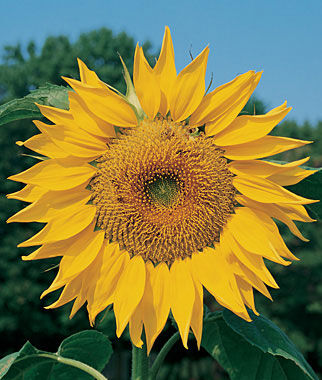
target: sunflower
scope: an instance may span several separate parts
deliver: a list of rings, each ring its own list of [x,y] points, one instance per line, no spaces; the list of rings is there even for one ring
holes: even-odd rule
[[[132,343],[138,347],[143,346],[142,333],[144,328],[148,352],[165,325],[171,310],[185,347],[191,327],[199,346],[202,338],[203,289],[207,290],[220,304],[245,320],[250,321],[247,307],[257,313],[254,303],[253,288],[270,298],[267,286],[278,287],[265,265],[264,258],[286,266],[296,259],[286,246],[273,219],[277,219],[286,224],[294,235],[306,241],[293,221],[312,222],[303,205],[315,202],[292,193],[281,186],[295,184],[314,172],[300,167],[308,158],[285,164],[266,161],[262,158],[306,145],[308,141],[268,135],[290,110],[285,103],[263,115],[239,115],[260,80],[261,74],[250,70],[205,95],[205,76],[209,47],[205,49],[177,75],[170,30],[166,27],[160,56],[152,69],[138,44],[134,58],[133,83],[124,65],[127,93],[123,95],[102,81],[79,60],[80,80],[64,78],[74,91],[69,91],[69,111],[38,104],[41,113],[54,124],[33,121],[41,133],[20,144],[42,155],[42,161],[9,179],[27,184],[23,189],[7,196],[32,203],[10,218],[9,222],[38,222],[47,224],[40,232],[18,246],[22,247],[41,246],[23,260],[41,259],[62,256],[56,278],[42,296],[63,287],[59,299],[47,308],[55,308],[74,300],[71,317],[86,303],[90,322],[94,324],[96,316],[109,305],[113,305],[118,338],[128,324]]]

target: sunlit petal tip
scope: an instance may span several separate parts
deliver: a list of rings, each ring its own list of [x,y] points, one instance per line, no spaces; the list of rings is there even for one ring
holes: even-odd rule
[[[58,307],[61,305],[57,305],[58,303],[58,301],[55,301],[55,302],[47,306],[43,306],[45,307],[43,308],[48,310],[49,309],[53,309]]]
[[[37,259],[35,258],[29,257],[33,254],[29,254],[31,255],[27,255],[21,256],[21,259],[24,261],[29,261]]]
[[[87,66],[81,59],[77,57],[77,63],[78,61],[79,70],[82,83],[83,82],[85,81],[86,75],[85,73],[88,72],[92,71],[90,70],[89,70]]]
[[[169,100],[171,116],[174,121],[179,122],[190,116],[197,108],[200,104],[204,96],[205,90],[205,76],[209,51],[209,47],[206,47],[194,60],[179,73],[172,87],[170,98]]]
[[[42,292],[40,296],[40,299],[42,299],[48,294],[52,291],[49,290],[49,287],[48,289]]]
[[[252,322],[252,320],[250,316],[249,316],[247,312],[247,315],[242,316],[243,319],[248,322]],[[259,313],[256,314],[259,315]]]
[[[166,26],[165,29],[162,45],[159,57],[153,69],[156,73],[161,74],[161,71],[167,70],[167,68],[171,68],[171,72],[174,68],[175,71],[174,62],[174,52],[172,39],[170,30],[168,26]]]
[[[63,76],[60,77],[66,82],[75,90],[78,88],[86,87],[89,88],[95,88],[91,86],[84,82],[82,82],[78,80],[71,78]]]
[[[143,49],[137,44],[135,52],[133,71],[133,81],[135,89],[136,94],[138,98],[140,105],[147,116],[152,120],[153,120],[158,111],[160,107],[161,95],[160,85],[157,79],[155,74],[146,59],[144,55]]]
[[[81,81],[83,83],[88,84],[95,87],[105,87],[105,85],[98,77],[96,73],[88,68],[87,66],[81,59],[77,58],[79,69]]]

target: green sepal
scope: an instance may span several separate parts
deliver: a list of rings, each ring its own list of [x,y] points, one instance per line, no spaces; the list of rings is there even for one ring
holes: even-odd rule
[[[131,77],[127,68],[121,56],[119,55],[123,68],[123,74],[127,87],[125,98],[126,100],[131,106],[135,112],[135,113],[137,117],[138,121],[142,121],[146,116],[142,108],[136,93]]]

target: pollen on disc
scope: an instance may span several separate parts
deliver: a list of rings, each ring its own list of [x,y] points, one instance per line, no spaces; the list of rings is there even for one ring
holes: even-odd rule
[[[160,262],[171,264],[175,259],[187,257],[219,240],[220,233],[235,205],[235,189],[232,183],[232,175],[228,169],[226,159],[222,156],[223,152],[212,141],[203,136],[191,137],[186,127],[172,122],[166,119],[157,119],[153,121],[146,121],[122,135],[111,143],[106,154],[97,160],[98,174],[89,184],[93,193],[92,201],[97,207],[97,227],[105,230],[106,239],[119,242],[121,248],[126,250],[132,255],[140,255],[146,260],[150,260],[156,264]]]

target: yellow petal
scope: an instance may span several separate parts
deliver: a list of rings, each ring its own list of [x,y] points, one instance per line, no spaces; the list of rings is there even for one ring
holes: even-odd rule
[[[209,247],[204,249],[204,252],[192,255],[192,267],[195,268],[195,275],[206,289],[214,296],[218,303],[234,312],[247,320],[250,320],[244,305],[240,300],[240,294],[231,285],[235,280],[233,272],[227,263],[227,262],[221,253],[218,247],[215,249]]]
[[[76,187],[89,181],[95,174],[96,170],[93,166],[85,164],[80,164],[79,160],[65,159],[52,159],[43,161],[20,173],[8,178],[12,180],[42,187],[51,190],[64,190]]]
[[[18,247],[24,247],[44,244],[66,239],[70,237],[75,235],[85,229],[93,220],[95,216],[96,212],[96,206],[86,205],[85,206],[77,207],[68,211],[70,212],[61,214],[49,222],[42,230],[32,237],[24,242],[19,244]]]
[[[85,64],[81,59],[77,58],[78,63],[79,67],[80,77],[82,82],[91,86],[96,87],[100,87],[105,88],[106,86],[98,77],[96,73],[88,68]]]
[[[117,287],[115,292],[114,309],[117,327],[116,333],[119,338],[121,335],[129,321],[129,320],[135,309],[141,300],[144,290],[146,273],[145,264],[141,256],[138,255],[133,257],[126,266],[117,284]]]
[[[139,348],[142,348],[143,344],[143,342],[141,338],[142,334],[143,326],[142,316],[143,312],[141,304],[140,303],[132,315],[129,321],[129,329],[131,340],[134,345]]]
[[[115,296],[115,290],[118,282],[124,270],[130,259],[127,252],[120,252],[118,245],[119,244],[114,243],[110,244],[107,244],[103,255],[102,266],[99,270],[99,277],[93,288],[92,300],[88,302],[88,309],[91,322],[93,323],[97,314],[103,310],[109,305],[114,302]]]
[[[142,317],[144,322],[146,336],[147,348],[148,354],[151,350],[155,340],[162,330],[163,329],[168,317],[170,309],[171,288],[170,281],[170,275],[168,267],[165,263],[161,263],[154,267],[151,263],[147,263],[146,267],[147,271],[146,284],[144,295],[141,302],[144,312]]]
[[[195,300],[192,313],[191,322],[191,328],[196,338],[197,342],[198,349],[200,349],[201,341],[202,337],[203,323],[203,289],[202,285],[198,282],[196,281],[192,281],[194,282],[195,290]]]
[[[172,265],[170,271],[170,280],[172,288],[171,305],[173,316],[178,326],[182,341],[185,348],[188,348],[187,343],[195,298],[195,289],[188,265],[184,260],[176,260]]]
[[[307,170],[297,167],[293,167],[295,168],[290,168],[280,173],[276,173],[268,177],[267,179],[282,186],[288,186],[293,185],[298,183],[309,176],[317,172],[319,170]]]
[[[159,110],[161,97],[160,87],[155,75],[154,74],[144,55],[143,51],[144,50],[137,45],[135,51],[133,71],[133,79],[135,90],[141,105],[143,109],[150,119],[154,119],[155,116]]]
[[[229,163],[229,170],[233,173],[237,175],[246,175],[257,176],[266,178],[274,174],[278,173],[283,172],[289,168],[294,168],[293,167],[301,165],[308,161],[310,157],[306,157],[306,158],[285,164],[280,164],[272,162],[268,162],[263,160],[253,160],[237,161],[233,161]]]
[[[230,247],[231,251],[236,258],[244,265],[256,275],[260,280],[264,282],[268,285],[275,288],[278,287],[274,279],[266,267],[262,258],[262,257],[257,254],[253,254],[249,252],[241,245],[235,240],[234,236],[228,228],[225,228],[224,232],[221,238],[221,242],[226,243]]]
[[[230,125],[242,110],[246,104],[251,95],[257,86],[260,80],[262,72],[254,74],[254,79],[250,86],[243,91],[238,98],[229,108],[226,112],[216,119],[206,124],[205,128],[205,132],[207,136],[211,136],[215,135]]]
[[[164,116],[166,115],[169,109],[169,101],[172,88],[175,82],[177,77],[175,64],[174,52],[172,40],[169,28],[166,26],[162,45],[160,54],[158,59],[153,69],[154,74],[155,74],[160,86],[162,94],[162,98],[160,106],[160,113]]]
[[[213,137],[215,144],[220,146],[241,144],[256,140],[265,136],[284,118],[291,109],[291,107],[277,111],[275,110],[270,111],[271,113],[263,115],[253,116],[249,116],[243,115],[236,118],[229,126],[219,133]]]
[[[272,300],[267,288],[263,281],[251,270],[242,262],[235,256],[234,252],[230,252],[232,253],[227,257],[227,261],[230,267],[233,271],[237,280],[237,276],[241,278],[268,298]],[[263,272],[267,272],[268,276],[272,278],[271,283],[276,284],[272,287],[278,288],[278,286],[270,273],[266,267],[263,258],[257,255],[253,255],[248,252],[237,243],[240,250],[247,254],[251,256],[251,261],[257,264],[259,269]]]
[[[242,297],[241,293],[236,280],[235,272],[232,270],[229,271],[233,274],[232,275],[228,277],[228,282],[229,286],[233,292],[238,301],[238,303],[242,305],[243,311],[241,312],[235,313],[243,318],[250,320],[250,318],[245,307],[243,298]],[[220,251],[222,255],[226,260],[224,260],[228,263],[229,262],[229,258],[233,255],[233,252],[231,248],[227,239],[221,239],[220,242]]]
[[[104,241],[104,231],[91,231],[87,230],[86,233],[84,232],[81,236],[75,243],[72,247],[69,248],[70,256],[74,256],[74,259],[69,265],[65,272],[65,277],[74,277],[74,275],[78,274],[88,267],[94,260],[101,249]]]
[[[93,290],[97,282],[100,275],[100,270],[102,266],[102,258],[105,248],[103,245],[101,249],[98,253],[95,258],[92,262],[80,275],[82,278],[82,285],[79,293],[75,301],[69,317],[72,318],[73,316],[87,300],[87,307],[92,301]]]
[[[254,201],[246,197],[241,195],[236,195],[236,201],[243,205],[248,207],[253,208],[264,211],[269,216],[279,220],[288,226],[288,227],[292,233],[303,241],[308,242],[309,240],[304,237],[298,229],[297,227],[290,217],[281,209],[277,205],[271,204],[267,204]]]
[[[88,133],[86,131],[71,125],[48,125],[39,121],[34,121],[37,128],[47,135],[57,146],[67,153],[74,156],[87,158],[88,160],[92,160],[102,155],[106,152],[107,148],[106,144],[99,139]]]
[[[66,243],[69,239],[61,241],[60,241],[53,243],[45,244],[30,254],[26,256],[22,256],[22,260],[27,261],[33,260],[44,259],[54,257],[62,256],[65,254],[66,244]]]
[[[205,76],[209,49],[207,46],[194,60],[179,73],[173,85],[170,97],[170,110],[172,119],[177,122],[182,121],[192,114],[199,105],[205,93]]]
[[[296,204],[280,204],[276,206],[283,211],[293,220],[295,220],[305,222],[312,222],[316,221],[309,216],[304,206]]]
[[[31,185],[26,185],[24,188],[16,192],[9,194],[7,194],[7,198],[10,199],[16,199],[27,202],[33,202],[37,200],[44,194],[49,191],[48,190],[48,189],[37,186]]]
[[[70,91],[68,95],[69,97],[70,111],[73,117],[73,123],[75,123],[82,129],[92,134],[102,137],[116,137],[114,126],[110,124],[94,115],[88,108],[86,104],[78,94],[74,92]]]
[[[48,106],[42,105],[35,103],[36,105],[44,116],[51,121],[56,124],[63,124],[67,122],[69,122],[73,120],[72,114],[68,111]]]
[[[259,315],[255,307],[253,291],[253,289],[251,285],[245,281],[240,277],[237,276],[236,279],[238,287],[243,298],[245,304],[250,308],[251,308],[253,312],[257,315]]]
[[[93,233],[95,227],[95,223],[92,223],[84,230],[74,236],[67,239],[46,244],[43,245],[35,251],[27,256],[22,256],[22,259],[27,261],[31,260],[35,260],[48,258],[62,256],[66,255],[69,256],[73,256],[75,253],[74,246],[77,242],[81,238],[83,233],[87,233],[87,229],[88,230]]]
[[[297,258],[290,252],[279,233],[279,231],[275,223],[266,213],[261,210],[256,210],[255,212],[257,216],[261,222],[266,231],[269,240],[279,254],[280,255],[290,260],[300,260]]]
[[[298,148],[310,143],[310,141],[299,140],[290,138],[282,137],[270,136],[266,136],[257,140],[247,143],[238,145],[228,146],[224,146],[221,148],[225,151],[224,156],[229,159],[234,160],[249,160],[254,159],[261,158],[273,155],[292,149]]]
[[[77,92],[88,107],[94,114],[108,123],[122,127],[133,127],[137,125],[137,121],[135,113],[129,104],[120,96],[108,88],[97,88],[91,87],[73,79],[67,78],[62,78]]]
[[[83,277],[79,276],[77,277],[66,284],[58,300],[53,303],[50,305],[45,307],[46,309],[50,309],[59,307],[66,304],[67,303],[76,298],[79,293],[81,289],[82,283],[82,278]]]
[[[237,264],[238,268],[237,270],[235,265],[234,270],[235,274],[249,284],[265,296],[271,300],[272,300],[272,298],[266,286],[261,279],[256,276],[249,268],[237,259],[234,256],[235,263]],[[268,273],[269,273],[267,268],[265,266],[264,259],[259,256],[257,256],[259,262],[262,267],[265,268]],[[273,279],[276,285],[272,287],[276,288],[279,288],[274,279]]]
[[[65,285],[69,282],[73,280],[73,278],[69,278],[65,276],[65,272],[68,268],[70,263],[75,259],[71,256],[64,256],[61,260],[59,266],[59,270],[54,280],[50,286],[41,294],[40,299],[41,299],[51,292],[52,292],[64,286]]]
[[[257,216],[255,212],[246,207],[239,207],[235,209],[235,213],[227,223],[227,227],[230,231],[238,243],[249,252],[262,256],[274,262],[284,265],[288,265],[291,263],[281,258],[274,245],[274,241],[271,241],[271,236],[270,232],[266,227],[264,223],[261,223],[261,219]]]
[[[231,109],[231,108],[239,99],[244,97],[249,92],[255,77],[255,71],[249,71],[246,73],[238,76],[230,82],[220,86],[210,93],[205,96],[197,109],[191,116],[190,121],[190,125],[198,126],[217,119]]]
[[[88,202],[91,197],[91,193],[82,187],[81,188],[61,191],[49,191],[39,198],[37,201],[23,209],[8,219],[7,223],[14,222],[47,222],[60,213],[68,211],[68,207],[72,206],[75,207],[76,205],[80,207]]]
[[[82,286],[80,293],[75,300],[69,317],[71,319],[81,307],[85,304],[86,300],[86,296],[85,294],[87,289],[86,288],[85,281],[86,281],[83,277]]]
[[[244,98],[251,95],[250,91],[252,87],[255,77],[255,71],[248,71],[247,73],[240,75],[230,82],[218,87],[203,98],[201,103],[195,112],[191,115],[190,124],[198,126],[217,119],[229,111],[232,111],[232,106],[237,107]]]
[[[318,201],[312,200],[301,197],[266,179],[260,177],[252,176],[238,176],[233,178],[233,183],[236,189],[241,193],[251,199],[259,202],[266,203],[280,203],[303,204],[308,204],[313,203]]]
[[[28,148],[38,153],[48,157],[51,158],[63,158],[69,156],[67,155],[70,155],[60,148],[44,134],[39,134],[33,136],[24,142],[23,145]]]

